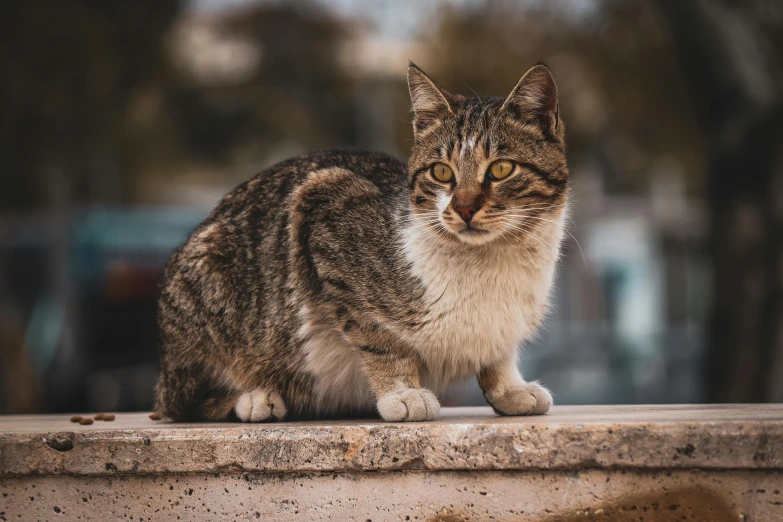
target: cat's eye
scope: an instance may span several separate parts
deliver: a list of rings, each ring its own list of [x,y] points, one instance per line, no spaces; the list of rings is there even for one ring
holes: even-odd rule
[[[437,181],[444,182],[449,182],[453,180],[454,174],[453,170],[447,165],[443,163],[437,163],[432,166],[432,174]]]
[[[514,168],[514,162],[507,160],[498,160],[491,164],[490,169],[490,173],[493,179],[499,180],[503,179],[507,177],[513,172]]]

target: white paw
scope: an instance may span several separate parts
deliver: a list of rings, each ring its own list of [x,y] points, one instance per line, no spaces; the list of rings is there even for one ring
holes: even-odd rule
[[[536,382],[531,382],[523,385],[514,387],[497,396],[487,393],[487,399],[496,411],[504,415],[540,415],[548,412],[553,404],[552,396],[548,390]]]
[[[242,422],[260,422],[270,420],[280,420],[284,418],[287,412],[286,406],[279,394],[275,392],[268,392],[262,389],[258,389],[250,392],[243,393],[238,399],[234,409],[237,416]]]
[[[377,403],[377,407],[380,414],[384,420],[392,422],[401,421],[423,421],[432,420],[438,415],[440,406],[437,398],[432,392],[426,389],[416,388],[408,388],[401,391],[392,393],[384,396],[379,399]]]

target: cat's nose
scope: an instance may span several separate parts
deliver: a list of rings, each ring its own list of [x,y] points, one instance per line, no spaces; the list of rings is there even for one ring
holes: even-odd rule
[[[465,222],[469,223],[473,217],[480,209],[484,202],[484,198],[482,194],[472,194],[456,193],[452,201],[452,207],[454,211],[458,213]]]
[[[459,214],[466,223],[470,221],[475,213],[478,211],[478,207],[471,205],[460,205],[454,207],[455,211]]]

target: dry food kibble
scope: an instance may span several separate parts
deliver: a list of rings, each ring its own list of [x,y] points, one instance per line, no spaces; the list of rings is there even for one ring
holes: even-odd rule
[[[115,419],[115,415],[113,414],[102,414],[102,419],[100,420],[107,421],[112,421]]]
[[[82,418],[82,419],[78,421],[80,425],[90,425],[94,423],[93,419],[87,418]]]
[[[71,417],[70,418],[70,422],[75,423],[77,423],[81,421],[82,419],[82,417],[78,415],[76,415]]]
[[[93,416],[94,420],[104,420],[106,414],[102,413],[100,413]]]
[[[160,420],[162,417],[159,413],[155,412],[149,414],[149,418],[153,420]]]

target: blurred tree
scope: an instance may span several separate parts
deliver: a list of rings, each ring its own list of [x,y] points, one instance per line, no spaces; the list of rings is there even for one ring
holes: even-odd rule
[[[350,33],[348,26],[313,2],[298,2],[294,5],[285,3],[256,8],[226,19],[221,29],[228,33],[249,38],[262,52],[262,62],[256,73],[244,84],[244,91],[251,91],[259,105],[260,131],[269,139],[297,139],[308,149],[355,142],[353,118],[354,77],[342,66],[341,53]],[[290,122],[298,119],[300,127],[291,127]]]
[[[133,199],[145,201],[170,201],[171,193],[184,184],[211,187],[220,194],[271,162],[307,151],[355,143],[355,77],[342,65],[341,54],[350,32],[348,26],[322,7],[309,2],[257,4],[216,14],[199,14],[182,17],[169,34],[167,48],[170,65],[156,83],[148,83],[135,91],[125,122],[122,148],[126,150],[128,167],[134,174]]]
[[[69,250],[71,215],[75,204],[117,204],[123,201],[126,174],[119,147],[120,126],[130,94],[138,84],[157,76],[161,66],[163,36],[179,8],[179,0],[159,0],[132,2],[120,0],[42,0],[38,1],[6,0],[0,4],[0,137],[0,159],[2,163],[2,187],[0,191],[0,217],[11,209],[46,208],[39,215],[45,217],[46,229],[42,237],[30,238],[44,243],[47,263],[44,273],[35,275],[45,281],[38,301],[51,306],[58,353],[53,379],[70,380],[61,390],[72,390],[76,374],[78,308],[72,280]],[[25,363],[20,334],[3,325],[9,346],[3,355],[6,371],[15,372],[14,387],[32,369]],[[22,404],[17,396],[17,407],[25,409],[32,406],[31,399]]]
[[[714,264],[714,300],[704,369],[709,401],[716,402],[783,401],[783,223],[783,39],[783,6],[772,0],[741,2],[726,0],[707,0],[680,2],[659,0],[658,5],[669,22],[684,76],[690,84],[692,102],[708,144],[709,160],[706,185],[712,221],[711,247]]]
[[[40,407],[41,397],[38,378],[29,359],[29,352],[25,348],[22,329],[13,312],[0,303],[0,414],[27,413],[35,411]]]
[[[3,188],[0,192],[0,208],[23,207],[60,197],[115,203],[121,197],[122,165],[113,139],[128,96],[136,84],[157,73],[160,62],[162,37],[179,9],[179,0],[162,0],[135,2],[112,0],[34,1],[8,0],[0,3],[0,99],[0,154],[3,161]],[[62,194],[54,196],[52,190],[59,190]]]

